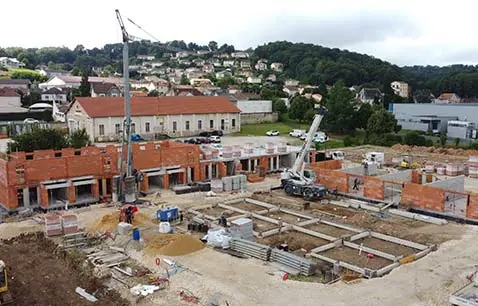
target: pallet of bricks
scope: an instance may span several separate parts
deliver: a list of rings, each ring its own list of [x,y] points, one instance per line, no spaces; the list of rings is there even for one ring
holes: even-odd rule
[[[77,216],[73,215],[69,215],[49,214],[44,217],[45,231],[47,236],[56,236],[66,234],[70,234],[78,232],[79,228],[78,227],[78,221]]]

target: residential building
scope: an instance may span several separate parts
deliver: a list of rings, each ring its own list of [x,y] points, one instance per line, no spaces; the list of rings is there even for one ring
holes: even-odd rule
[[[260,77],[251,76],[247,78],[247,82],[251,84],[261,84],[262,82],[262,78]]]
[[[214,69],[215,70],[213,65],[211,64],[206,64],[202,66],[202,70],[203,72],[208,74],[210,73],[214,73]]]
[[[42,89],[48,89],[53,87],[60,88],[79,88],[82,78],[81,76],[54,76],[46,82],[38,85]],[[111,83],[115,84],[119,88],[123,88],[124,84],[123,78],[107,77],[97,77],[91,76],[87,78],[90,83]]]
[[[438,98],[434,100],[434,103],[437,104],[444,104],[455,103],[459,103],[461,102],[461,98],[455,93],[442,93]]]
[[[240,76],[247,78],[253,76],[254,72],[253,73],[252,69],[244,69],[240,70],[236,70],[236,71],[235,75]]]
[[[59,70],[48,69],[46,66],[46,68],[42,68],[39,70],[38,71],[39,73],[45,76],[51,77],[58,76],[66,76],[71,74],[67,71]]]
[[[299,93],[299,88],[296,86],[284,86],[283,89],[283,91],[289,95],[289,96],[293,96]]]
[[[221,71],[215,73],[215,75],[217,79],[221,79],[226,77],[230,77],[232,76],[232,72],[228,69]]]
[[[249,56],[248,52],[238,51],[237,52],[233,52],[231,53],[231,57],[236,58],[244,59],[249,57]]]
[[[41,100],[44,101],[55,101],[63,103],[65,103],[68,101],[68,97],[69,93],[66,89],[67,88],[61,89],[53,87],[42,92],[41,95]]]
[[[402,129],[417,130],[435,133],[452,133],[452,136],[448,135],[450,137],[459,137],[461,135],[467,135],[468,138],[475,138],[476,132],[473,132],[478,124],[478,103],[468,103],[464,104],[460,103],[441,104],[419,103],[407,103],[405,104],[390,104],[389,109],[394,115]]]
[[[315,94],[307,93],[303,95],[305,96],[303,97],[305,97],[309,99],[313,99],[318,103],[320,103],[322,101],[323,97],[321,94],[317,93]]]
[[[0,88],[0,112],[4,112],[5,108],[8,107],[21,107],[21,97],[17,90],[13,88]]]
[[[11,88],[21,90],[24,94],[28,94],[30,90],[31,83],[29,79],[0,79],[0,88]]]
[[[131,97],[132,133],[140,134],[147,139],[157,133],[167,134],[176,137],[198,135],[201,131],[222,130],[225,134],[233,132],[240,131],[240,111],[227,97],[215,96],[181,96],[177,97]],[[72,131],[85,128],[92,141],[111,141],[119,138],[124,118],[124,100],[120,97],[103,97],[93,98],[78,97],[67,112],[68,128]]]
[[[149,61],[153,61],[155,58],[155,56],[153,55],[137,55],[137,58],[141,60]]]
[[[177,62],[181,65],[188,66],[192,64],[192,63],[193,62],[188,59],[181,59]]]
[[[278,72],[282,72],[284,67],[282,63],[276,62],[273,63],[272,62],[270,66],[271,70]]]
[[[200,79],[193,78],[195,79],[190,79],[190,84],[195,87],[212,87],[213,85],[210,79],[202,78],[198,78]]]
[[[411,93],[411,88],[408,84],[408,83],[401,81],[395,81],[391,83],[391,87],[393,90],[395,95],[397,95],[403,98],[409,98]]]
[[[199,90],[194,87],[190,85],[175,85],[170,88],[166,94],[166,96],[201,96],[203,95]]]
[[[194,52],[190,51],[180,51],[176,53],[176,57],[179,58],[184,58],[194,54]]]
[[[286,81],[285,79],[284,86],[297,86],[299,85],[299,81],[297,80],[291,79],[287,79]]]
[[[376,103],[381,103],[383,99],[383,95],[379,89],[377,88],[362,88],[359,93],[358,95],[358,99],[361,103],[365,103],[372,104],[378,102]]]
[[[239,85],[228,85],[227,92],[228,94],[233,95],[240,93],[242,93],[241,89]]]
[[[230,58],[230,54],[226,53],[221,53],[215,56],[218,58],[224,58],[222,59],[227,58],[225,59]]]
[[[277,78],[275,74],[270,74],[266,79],[266,81],[275,82],[277,81]]]
[[[25,66],[26,65],[15,58],[4,57],[0,57],[0,66],[2,66],[6,68],[20,68]]]
[[[111,83],[91,83],[91,97],[120,97],[122,94],[120,90],[115,84]]]
[[[223,66],[227,68],[234,67],[235,65],[235,61],[233,60],[224,60],[223,62]]]
[[[197,59],[193,59],[192,62],[193,63],[197,66],[203,66],[205,64],[205,60],[200,58],[195,58]]]
[[[259,59],[261,60],[258,60],[255,66],[255,69],[260,71],[267,70],[268,66],[267,64],[267,60],[263,59]]]
[[[206,55],[210,53],[212,51],[206,50],[199,50],[195,52],[199,55]]]
[[[243,60],[241,61],[240,62],[240,68],[243,69],[251,69],[251,64],[249,60]]]
[[[212,60],[212,63],[214,67],[218,68],[223,66],[220,60],[216,58]]]

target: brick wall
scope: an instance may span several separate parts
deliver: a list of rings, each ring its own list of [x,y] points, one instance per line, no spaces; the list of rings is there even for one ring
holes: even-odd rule
[[[401,204],[413,207],[420,208],[432,211],[443,212],[444,210],[445,191],[439,188],[411,183],[406,183],[402,191]]]
[[[340,192],[348,192],[348,177],[346,173],[339,171],[327,169],[323,169],[317,168],[313,165],[311,165],[317,177],[317,183],[325,185],[329,189],[336,189]]]
[[[337,169],[341,169],[342,167],[342,161],[338,160],[327,160],[329,161],[313,162],[311,163],[311,167],[321,169],[330,169],[332,170]],[[313,151],[312,150],[311,155],[312,155],[311,160],[315,160],[315,152]]]
[[[473,194],[475,193],[469,195],[469,197],[468,204],[466,212],[467,214],[467,218],[478,220],[478,194]]]
[[[364,182],[364,197],[379,200],[384,200],[384,181],[378,178],[374,177],[365,177]]]

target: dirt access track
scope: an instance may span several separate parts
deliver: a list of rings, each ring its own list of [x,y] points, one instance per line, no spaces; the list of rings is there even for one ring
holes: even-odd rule
[[[14,301],[13,305],[33,305],[66,306],[93,305],[75,292],[75,287],[80,287],[95,295],[99,300],[96,304],[104,306],[131,305],[113,291],[109,291],[88,273],[88,268],[82,266],[83,261],[79,258],[69,255],[65,251],[55,252],[56,246],[53,241],[46,239],[41,232],[19,236],[8,240],[1,241],[0,254],[0,259],[5,262],[9,276],[9,288]]]

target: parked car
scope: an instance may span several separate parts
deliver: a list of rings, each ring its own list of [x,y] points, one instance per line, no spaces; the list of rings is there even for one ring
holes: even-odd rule
[[[200,131],[199,136],[203,137],[218,136],[223,136],[223,131],[221,130],[215,130],[211,131],[207,131],[201,132]]]
[[[204,131],[206,132],[201,132],[200,131],[199,136],[204,137],[209,137],[211,136],[211,132]]]
[[[279,131],[275,130],[269,130],[271,131],[267,131],[266,134],[268,136],[279,136],[280,132],[279,134]]]
[[[223,131],[221,130],[213,130],[211,133],[212,136],[223,136]]]
[[[214,136],[210,136],[209,139],[212,143],[221,143],[221,137],[216,135],[212,135]]]
[[[313,138],[314,139],[320,137],[322,137],[327,138],[327,137],[324,132],[316,132]],[[303,135],[299,137],[301,140],[305,140],[307,138],[308,134],[309,133],[304,133]]]
[[[319,143],[324,143],[328,141],[328,137],[326,136],[318,135],[320,136],[315,136],[313,139],[314,142]]]
[[[289,131],[289,136],[294,137],[300,137],[304,135],[306,133],[305,130],[295,129],[293,129],[290,133]]]

